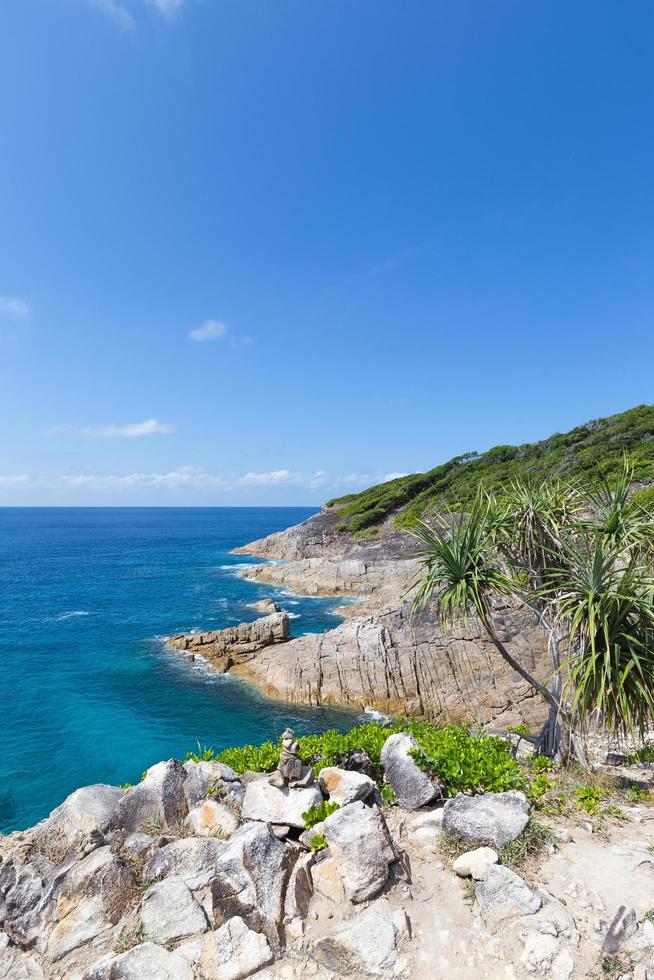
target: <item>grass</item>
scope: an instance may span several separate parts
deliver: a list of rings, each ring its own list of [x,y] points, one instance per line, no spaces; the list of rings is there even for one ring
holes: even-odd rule
[[[547,845],[554,844],[556,837],[552,830],[537,818],[532,817],[524,831],[516,840],[501,848],[497,849],[498,862],[517,872],[523,872],[527,869],[534,870],[541,857],[545,856]],[[466,842],[455,836],[445,832],[438,837],[438,848],[442,857],[451,864],[461,855],[482,845],[477,845]]]
[[[602,477],[611,480],[619,474],[625,451],[635,467],[634,479],[654,480],[654,405],[641,405],[626,412],[589,422],[563,434],[556,434],[540,442],[515,446],[497,446],[484,453],[465,453],[429,471],[398,478],[354,494],[329,501],[327,506],[338,507],[341,529],[356,532],[369,532],[394,514],[398,527],[413,526],[423,513],[446,504],[454,507],[470,499],[481,481],[490,489],[517,477],[540,480],[556,477],[571,481],[590,482]],[[654,489],[646,488],[638,492],[640,504],[649,506],[654,500]]]
[[[117,954],[123,953],[142,943],[147,941],[148,937],[142,922],[138,922],[135,926],[127,928],[123,930],[114,947],[114,952]]]

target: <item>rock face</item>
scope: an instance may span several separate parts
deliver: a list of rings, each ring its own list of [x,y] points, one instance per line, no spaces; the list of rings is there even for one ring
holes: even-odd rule
[[[148,821],[161,822],[163,826],[172,827],[181,822],[187,814],[188,808],[184,792],[184,784],[187,778],[187,772],[179,761],[173,759],[151,766],[142,782],[124,792],[114,812],[114,825],[131,832],[139,831]]]
[[[319,780],[320,789],[333,801],[342,805],[366,799],[376,787],[375,781],[368,776],[358,772],[341,769],[337,767],[326,767],[321,770]]]
[[[496,865],[489,870],[484,879],[476,884],[476,896],[485,919],[500,921],[516,915],[531,915],[541,908],[542,900],[537,891],[529,886],[525,881],[507,867],[500,865]]]
[[[283,844],[278,841],[266,824],[254,823],[240,828],[226,846],[217,863],[212,883],[213,912],[216,925],[234,916],[240,916],[251,929],[264,934],[273,948],[279,948],[282,939],[281,930],[284,913],[284,900],[286,887],[290,872],[290,862],[288,853]]]
[[[250,929],[241,917],[235,916],[205,938],[200,962],[204,977],[208,980],[242,980],[273,962],[274,956],[265,936]]]
[[[187,825],[191,827],[196,834],[203,836],[215,836],[223,838],[228,838],[238,828],[239,822],[238,818],[232,810],[224,804],[218,803],[214,800],[205,800],[202,804],[195,807],[190,811],[185,821]]]
[[[153,940],[161,945],[204,932],[208,927],[207,919],[202,909],[185,883],[180,878],[173,876],[155,884],[146,892],[141,901],[137,912],[146,934]]]
[[[381,760],[384,767],[385,778],[397,795],[400,803],[406,809],[415,810],[437,798],[442,798],[442,788],[434,783],[418,766],[409,753],[418,749],[418,744],[413,736],[407,733],[399,733],[389,736],[381,752]]]
[[[84,845],[95,835],[103,835],[112,823],[118,806],[124,795],[124,791],[114,786],[98,784],[81,788],[74,792],[58,807],[53,811],[42,826],[42,837],[48,838],[62,858],[70,851]]]
[[[247,661],[258,651],[268,646],[284,642],[290,636],[290,619],[285,612],[275,612],[258,619],[251,623],[244,623],[222,630],[180,635],[169,638],[168,645],[188,653],[198,654],[210,661],[214,668],[223,672],[228,670],[236,663]]]
[[[378,893],[388,878],[390,864],[396,857],[385,820],[377,807],[365,807],[362,802],[355,802],[344,807],[329,816],[323,823],[323,832],[327,840],[347,897],[354,903],[365,901]]]
[[[84,980],[192,980],[192,968],[182,956],[174,952],[170,952],[151,942],[145,942],[120,955],[108,957],[95,965],[84,974]]]
[[[387,976],[391,974],[396,954],[396,931],[392,922],[373,910],[368,910],[358,915],[353,919],[332,931],[313,946],[314,957],[330,970],[344,976]]]
[[[338,703],[360,708],[371,706],[389,714],[466,715],[474,704],[475,720],[538,724],[547,713],[531,688],[505,664],[483,631],[472,621],[455,637],[440,624],[432,607],[416,621],[410,617],[410,603],[404,599],[416,573],[416,564],[407,559],[414,547],[411,538],[384,525],[373,541],[338,532],[338,510],[330,507],[302,524],[236,550],[283,561],[252,566],[243,573],[248,577],[303,593],[365,597],[366,602],[345,607],[346,622],[326,633],[302,635],[274,648],[262,648],[245,662],[234,665],[234,670],[270,696],[305,704]],[[547,680],[550,664],[545,635],[527,609],[498,604],[494,612],[500,635],[515,656],[540,679]]]
[[[181,879],[192,891],[209,884],[215,876],[218,865],[226,846],[224,842],[211,837],[199,838],[191,837],[185,839],[177,840],[158,848],[146,862],[144,866],[144,874],[147,880],[155,880],[161,877],[175,876]]]
[[[469,797],[461,793],[445,803],[443,818],[443,830],[467,842],[474,844],[486,844],[496,848],[504,846],[517,838],[525,828],[529,820],[529,805],[524,795],[517,792],[487,793],[481,796]]]

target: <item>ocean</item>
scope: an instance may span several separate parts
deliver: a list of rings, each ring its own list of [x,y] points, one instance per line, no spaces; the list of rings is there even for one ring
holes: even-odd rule
[[[182,757],[199,742],[219,748],[277,737],[288,724],[303,733],[353,725],[356,714],[329,708],[306,708],[265,699],[243,681],[214,673],[166,649],[161,637],[181,632],[222,628],[258,616],[248,603],[272,595],[292,614],[292,635],[328,630],[340,621],[334,610],[340,601],[296,596],[240,578],[237,568],[257,559],[229,554],[233,548],[304,520],[316,511],[305,508],[2,508],[0,516],[0,832],[24,828],[43,818],[72,791],[86,784],[137,782],[144,769],[165,758]]]

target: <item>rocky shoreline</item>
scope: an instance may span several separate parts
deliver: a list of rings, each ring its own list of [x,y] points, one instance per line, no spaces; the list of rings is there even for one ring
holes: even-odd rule
[[[528,685],[506,665],[484,633],[471,623],[454,634],[443,628],[429,608],[417,621],[411,617],[410,593],[418,569],[411,557],[412,539],[386,524],[374,539],[359,539],[338,529],[338,511],[325,509],[304,523],[236,549],[236,553],[272,559],[265,563],[246,566],[242,574],[251,580],[307,595],[340,596],[362,600],[340,607],[345,621],[323,634],[272,636],[268,642],[260,642],[268,620],[239,625],[237,637],[232,630],[172,639],[174,648],[203,653],[220,670],[229,670],[258,687],[265,696],[307,705],[340,705],[358,710],[369,707],[387,714],[407,714],[435,719],[461,719],[476,724],[537,724],[545,718],[542,704]],[[495,610],[502,638],[535,675],[545,680],[549,668],[546,640],[528,610],[507,606]]]

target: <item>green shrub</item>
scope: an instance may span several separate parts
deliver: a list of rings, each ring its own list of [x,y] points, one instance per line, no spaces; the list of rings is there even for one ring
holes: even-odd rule
[[[654,510],[654,484],[636,491],[633,495],[632,502],[649,511]]]
[[[387,806],[393,806],[398,804],[398,797],[392,786],[388,783],[384,783],[381,787],[380,793],[383,801]]]
[[[215,759],[216,753],[214,748],[205,745],[201,745],[199,739],[196,743],[197,748],[197,752],[187,752],[184,758],[184,761],[191,761],[198,763],[205,761],[211,761]]]
[[[577,803],[580,808],[584,810],[590,815],[595,815],[598,811],[601,805],[602,799],[602,793],[598,786],[587,785],[589,786],[581,786],[577,788]]]
[[[317,834],[312,837],[310,844],[311,850],[316,853],[325,849],[328,847],[328,842],[323,834]]]
[[[247,771],[260,772],[269,772],[275,769],[279,761],[281,750],[280,746],[275,745],[269,740],[258,746],[249,744],[244,746],[226,749],[217,756],[217,761],[229,766],[239,775]]]
[[[514,789],[525,789],[527,784],[523,771],[510,752],[510,747],[506,741],[498,737],[470,733],[464,729],[454,726],[439,729],[417,721],[409,727],[421,748],[412,753],[418,764],[425,771],[438,776],[445,783],[450,795],[459,792],[501,792]]]
[[[307,811],[301,814],[305,823],[306,829],[309,829],[317,824],[321,823],[325,820],[333,813],[340,809],[340,804],[328,801],[322,801],[321,803],[313,806]]]

